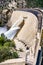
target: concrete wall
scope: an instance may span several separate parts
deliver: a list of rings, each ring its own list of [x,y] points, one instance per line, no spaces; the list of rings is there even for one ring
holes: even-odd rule
[[[13,59],[7,60],[4,62],[0,63],[0,65],[25,65],[25,59],[21,58],[17,59]]]

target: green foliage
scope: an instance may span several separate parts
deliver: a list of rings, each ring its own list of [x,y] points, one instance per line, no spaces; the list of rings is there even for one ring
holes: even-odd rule
[[[26,0],[27,3],[27,7],[43,7],[43,0]]]
[[[5,41],[4,46],[12,47],[16,48],[15,43],[12,41],[8,41],[10,42],[6,42]]]
[[[14,59],[15,58],[19,58],[19,56],[16,51],[12,53],[14,54],[12,55]]]
[[[10,40],[5,37],[3,33],[0,38],[0,45],[5,46],[12,47],[16,48],[15,43],[13,40]]]
[[[8,59],[17,58],[19,57],[17,51],[14,49],[16,49],[15,42],[13,40],[7,39],[4,35],[3,33],[0,37],[0,62],[4,61]]]
[[[12,48],[6,47],[1,47],[0,50],[0,62],[4,61],[8,59],[17,58],[19,57],[17,51],[13,51]],[[11,52],[11,50],[12,50],[12,51]]]
[[[2,45],[3,46],[6,41],[7,43],[7,38],[3,35],[5,34],[1,34],[0,39],[0,45]]]
[[[3,45],[5,41],[3,37],[0,37],[0,44]]]

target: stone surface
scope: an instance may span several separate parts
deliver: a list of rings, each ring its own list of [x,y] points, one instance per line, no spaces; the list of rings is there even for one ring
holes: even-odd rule
[[[0,63],[0,65],[25,65],[25,59],[23,58],[19,58],[17,59],[13,59],[7,60],[4,62]]]

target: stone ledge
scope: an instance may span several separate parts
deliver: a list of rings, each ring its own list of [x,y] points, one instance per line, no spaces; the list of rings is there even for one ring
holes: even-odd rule
[[[0,63],[0,65],[25,65],[25,59],[23,58],[19,58],[17,59],[13,59],[7,60],[4,62]]]

